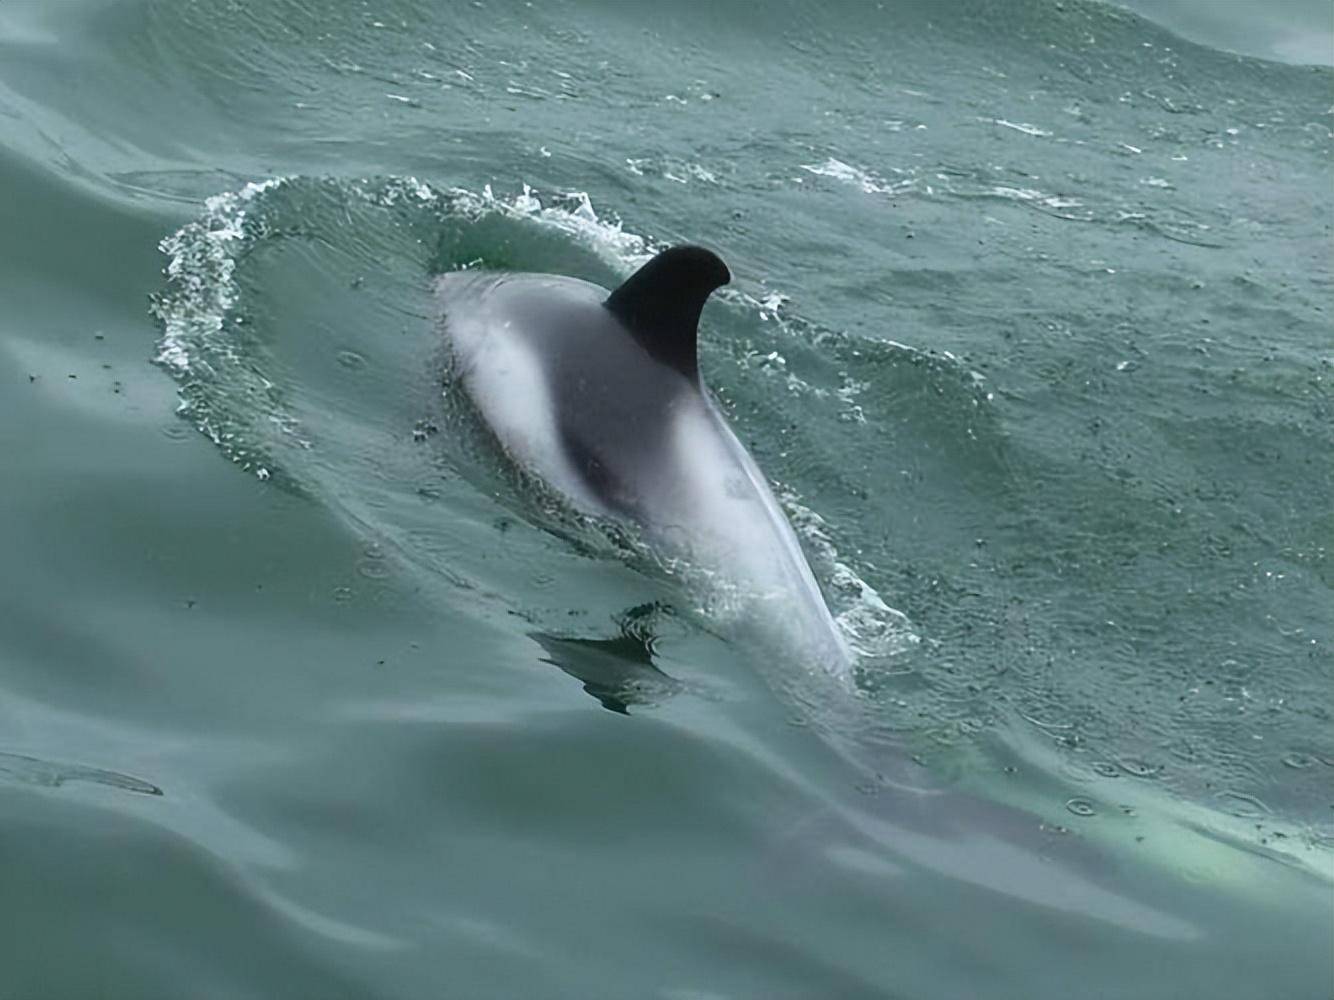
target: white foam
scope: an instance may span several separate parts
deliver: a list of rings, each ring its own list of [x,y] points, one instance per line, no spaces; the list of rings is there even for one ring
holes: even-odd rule
[[[1082,207],[1083,203],[1079,199],[1048,194],[1037,189],[1025,188],[1019,188],[1003,185],[995,185],[982,193],[1009,200],[1037,203],[1049,208],[1062,209]]]
[[[497,196],[488,183],[480,193],[454,187],[448,192],[455,210],[473,214],[494,212],[513,218],[522,218],[538,222],[573,237],[619,271],[627,273],[652,257],[661,247],[636,234],[626,232],[619,221],[604,220],[596,213],[587,192],[574,191],[548,196],[545,202],[529,185],[523,184],[521,193],[509,197]]]
[[[812,174],[829,177],[858,188],[865,194],[894,197],[909,193],[931,197],[941,194],[961,198],[997,198],[1047,209],[1063,218],[1079,221],[1091,221],[1095,216],[1079,198],[1045,192],[1035,188],[1017,187],[1010,185],[959,181],[949,174],[937,172],[933,177],[939,184],[921,183],[913,171],[894,168],[894,172],[903,176],[902,180],[888,181],[876,173],[846,163],[831,157],[818,164],[803,164],[802,169]],[[1034,127],[1005,122],[997,122],[1024,131]],[[987,218],[989,222],[1002,225],[1001,220]],[[1038,130],[1035,134],[1046,135],[1051,134]]]
[[[816,176],[826,176],[858,187],[866,194],[897,194],[915,187],[915,179],[911,178],[902,181],[890,182],[876,174],[831,157],[818,164],[802,164],[800,168]]]
[[[684,185],[694,181],[711,184],[718,184],[718,179],[714,173],[700,164],[683,160],[669,159],[658,159],[649,157],[626,158],[625,162],[628,171],[636,176],[656,176]]]
[[[188,345],[193,339],[214,337],[220,332],[227,314],[236,303],[237,293],[234,277],[235,262],[234,247],[243,237],[247,206],[254,198],[285,183],[286,177],[246,183],[242,190],[214,195],[206,200],[203,216],[160,242],[158,249],[168,257],[167,275],[180,288],[179,292],[160,301],[156,310],[165,327],[156,361],[180,373],[190,372],[192,360]]]
[[[803,504],[795,493],[780,487],[779,498],[796,532],[816,557],[828,579],[832,593],[834,617],[853,651],[860,657],[880,658],[898,655],[921,641],[906,615],[888,605],[880,594],[842,558],[829,533],[827,523],[823,517]]]
[[[994,124],[1014,130],[1030,136],[1041,137],[1048,137],[1053,134],[1051,131],[1043,129],[1035,125],[1019,122],[1013,122],[1003,119],[994,119]]]

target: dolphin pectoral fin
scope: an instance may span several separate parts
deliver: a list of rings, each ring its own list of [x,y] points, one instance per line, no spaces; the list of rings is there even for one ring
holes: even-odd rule
[[[680,683],[657,668],[653,662],[653,636],[645,630],[646,619],[658,609],[654,604],[629,610],[623,617],[620,635],[609,639],[573,638],[538,632],[529,635],[542,646],[546,656],[542,659],[582,682],[584,690],[610,711],[628,715],[630,705],[650,705],[674,694],[681,688]]]
[[[709,250],[694,246],[679,246],[661,252],[640,268],[605,300],[604,306],[618,318],[652,357],[694,381],[698,378],[697,357],[697,326],[704,303],[714,290],[730,281],[730,272],[721,259]]]

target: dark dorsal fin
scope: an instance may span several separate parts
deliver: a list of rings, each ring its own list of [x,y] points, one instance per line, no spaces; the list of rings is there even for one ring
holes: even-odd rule
[[[730,281],[730,272],[721,259],[709,250],[694,246],[679,246],[661,252],[645,264],[611,294],[604,303],[607,309],[620,319],[637,340],[654,358],[692,379],[697,380],[697,327],[703,305],[711,292]]]

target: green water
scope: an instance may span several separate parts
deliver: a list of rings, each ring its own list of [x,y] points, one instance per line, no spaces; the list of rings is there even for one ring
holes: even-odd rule
[[[1326,998],[1334,988],[1334,333],[1330,321],[1334,70],[1257,57],[1334,61],[1327,4],[1240,5],[1234,22],[1205,5],[1167,4],[1162,28],[1118,8],[1073,0],[816,5],[547,3],[63,0],[0,6],[0,889],[0,997],[1149,997]],[[449,383],[429,284],[459,266],[562,272],[613,285],[656,247],[689,240],[716,248],[736,279],[704,315],[701,370],[788,509],[859,662],[851,689],[755,649],[696,581],[659,571],[607,534],[575,523],[504,467]]]

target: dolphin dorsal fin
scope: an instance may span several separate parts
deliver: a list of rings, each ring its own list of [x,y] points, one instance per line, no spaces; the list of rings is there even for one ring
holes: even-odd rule
[[[730,272],[721,259],[709,250],[695,246],[678,246],[660,252],[611,293],[603,305],[620,319],[635,338],[656,360],[680,372],[694,382],[698,379],[697,354],[697,326],[704,303],[714,290],[730,281]]]

